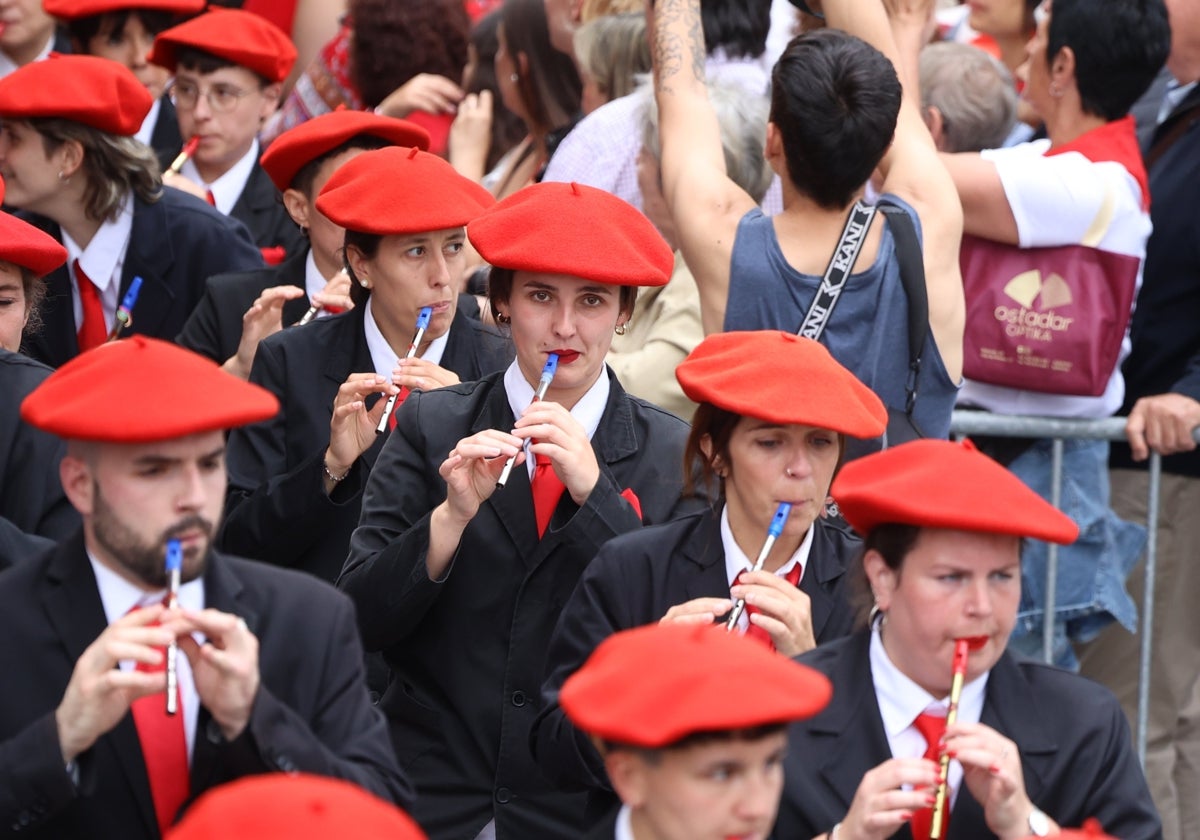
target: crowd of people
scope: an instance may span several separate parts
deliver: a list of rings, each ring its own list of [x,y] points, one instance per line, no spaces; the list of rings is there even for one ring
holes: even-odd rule
[[[794,840],[1080,837],[1187,840],[1200,828],[1200,635],[1192,605],[1200,482],[1200,261],[1191,189],[1200,173],[1200,11],[1184,0],[354,0],[18,0],[0,10],[0,468],[0,662],[12,685],[0,695],[0,834],[41,838],[378,837],[448,840]],[[1126,419],[1126,442],[1069,440],[1057,466],[1047,439],[950,436],[954,409],[1020,416]],[[1133,748],[1142,552],[1153,530],[1158,556],[1145,765]],[[1160,522],[1146,522],[1149,453],[1163,456]],[[1044,592],[1049,544],[1059,563],[1052,601]],[[1039,660],[1044,625],[1054,638],[1052,663]]]

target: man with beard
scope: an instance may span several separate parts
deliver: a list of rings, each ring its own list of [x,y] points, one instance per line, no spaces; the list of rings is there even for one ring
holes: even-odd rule
[[[345,779],[397,804],[408,805],[411,789],[397,767],[382,718],[368,701],[352,607],[346,598],[314,578],[214,553],[209,544],[220,519],[225,487],[224,430],[268,418],[279,409],[270,393],[230,376],[197,355],[160,341],[139,336],[84,353],[52,374],[21,405],[24,420],[69,441],[59,472],[66,495],[83,519],[82,530],[43,558],[22,564],[0,578],[0,664],[8,688],[0,694],[0,836],[158,838],[188,802],[211,787],[247,775],[276,771],[313,773]],[[177,608],[167,608],[164,557],[168,540],[178,540],[184,552]],[[176,641],[177,714],[166,711],[165,646]]]

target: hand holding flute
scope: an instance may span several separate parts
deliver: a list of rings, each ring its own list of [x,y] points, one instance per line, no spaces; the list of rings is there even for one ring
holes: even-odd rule
[[[178,608],[178,596],[181,583],[182,563],[182,550],[180,541],[176,539],[168,540],[165,563],[168,582],[167,608],[173,610]],[[175,715],[178,710],[178,674],[177,670],[178,654],[178,642],[173,639],[166,649],[166,714]]]
[[[432,315],[432,307],[422,307],[419,313],[413,338],[404,359],[412,359],[416,354],[427,329]],[[383,434],[387,430],[400,393],[398,390],[389,397],[376,428],[376,434]]]
[[[542,400],[551,385],[557,370],[559,356],[554,353],[549,353],[545,362],[534,397],[534,403]],[[516,454],[506,461],[504,468],[496,482],[496,488],[505,487],[516,461]]]
[[[752,571],[759,571],[763,568],[767,558],[778,537],[782,534],[792,507],[791,503],[780,502],[769,526],[766,538],[753,567]],[[739,598],[732,609],[726,622],[726,631],[734,631],[746,607],[746,602],[744,598]]]

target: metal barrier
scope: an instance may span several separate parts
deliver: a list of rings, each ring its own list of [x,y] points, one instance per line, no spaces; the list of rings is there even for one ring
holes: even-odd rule
[[[1081,420],[996,414],[979,411],[954,411],[951,426],[953,434],[1052,439],[1052,502],[1056,508],[1061,507],[1061,493],[1064,443],[1065,439],[1121,441],[1125,439],[1125,417],[1115,417],[1096,420]],[[1136,746],[1139,760],[1144,768],[1148,727],[1151,643],[1153,628],[1153,611],[1157,554],[1157,530],[1162,456],[1152,451],[1149,460],[1149,484],[1147,511],[1144,591],[1140,612],[1140,640],[1136,727]],[[1058,546],[1052,543],[1048,547],[1047,575],[1045,600],[1047,619],[1053,615],[1057,592]],[[1053,659],[1054,621],[1043,620],[1043,657],[1049,663]],[[1200,441],[1200,428],[1194,433]]]

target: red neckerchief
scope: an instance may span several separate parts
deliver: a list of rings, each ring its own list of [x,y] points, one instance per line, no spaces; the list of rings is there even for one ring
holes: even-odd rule
[[[1046,157],[1069,152],[1076,152],[1093,162],[1115,162],[1121,164],[1136,180],[1141,188],[1143,210],[1148,211],[1150,204],[1148,177],[1139,145],[1137,141],[1134,118],[1127,116],[1089,131],[1069,143],[1047,151]]]

